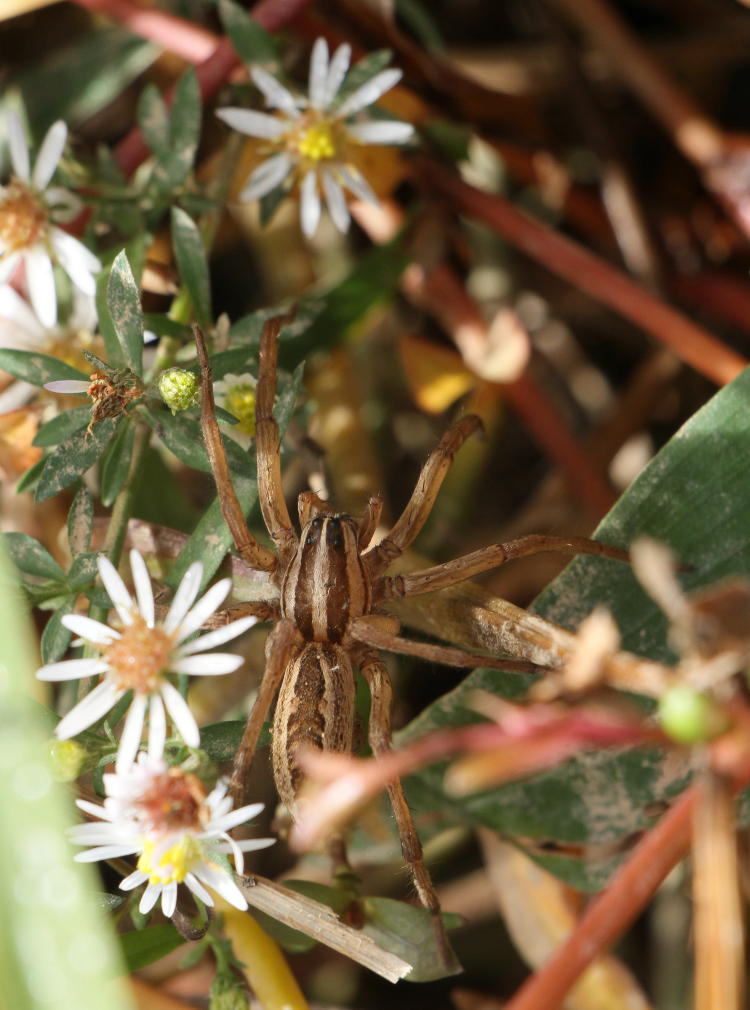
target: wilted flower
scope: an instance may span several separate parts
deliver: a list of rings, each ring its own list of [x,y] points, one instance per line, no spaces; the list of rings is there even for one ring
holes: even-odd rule
[[[76,861],[88,862],[138,854],[137,869],[120,882],[121,890],[131,890],[147,882],[139,907],[142,913],[148,913],[160,898],[163,913],[170,917],[175,911],[178,885],[183,882],[204,904],[214,905],[208,886],[241,911],[248,907],[245,899],[218,854],[232,853],[237,873],[243,873],[243,852],[258,850],[274,844],[275,839],[270,838],[235,841],[227,832],[250,820],[263,810],[263,803],[252,804],[233,810],[226,780],[220,780],[208,796],[199,779],[178,766],[168,767],[161,756],[148,756],[141,752],[136,763],[117,773],[103,775],[106,797],[103,806],[78,799],[78,807],[99,820],[71,828],[68,834],[74,844],[92,847],[76,855]]]
[[[101,262],[79,240],[56,226],[55,222],[71,221],[79,212],[82,204],[69,190],[49,185],[59,163],[67,138],[67,125],[61,120],[51,126],[42,143],[32,171],[29,150],[21,123],[17,115],[11,110],[6,117],[8,140],[13,173],[9,182],[0,188],[0,283],[8,280],[18,265],[23,264],[26,286],[30,300],[39,319],[47,327],[55,326],[57,318],[57,298],[53,267],[58,264],[68,275],[73,284],[86,295],[93,296],[96,288],[94,276],[101,268]]]
[[[188,642],[192,635],[217,610],[230,590],[231,579],[224,579],[212,586],[196,604],[203,572],[201,562],[192,564],[182,579],[164,621],[156,622],[153,592],[145,562],[137,550],[129,552],[137,603],[132,598],[121,577],[106,556],[98,559],[99,574],[119,616],[121,631],[85,616],[72,614],[64,616],[61,623],[99,651],[98,657],[68,660],[47,665],[36,672],[39,679],[52,681],[76,679],[102,675],[102,681],[62,718],[55,731],[59,739],[71,738],[101,719],[129,691],[133,691],[117,754],[116,769],[120,773],[132,764],[141,742],[147,709],[149,724],[148,750],[151,755],[161,754],[166,736],[165,707],[184,742],[193,748],[199,745],[199,729],[186,701],[168,678],[169,673],[196,675],[220,675],[235,671],[243,662],[242,656],[205,652],[238,636],[258,621],[254,616],[242,618]]]
[[[409,123],[380,119],[352,121],[352,117],[374,103],[400,80],[402,71],[392,68],[381,71],[344,97],[340,94],[350,64],[351,48],[347,43],[339,46],[329,61],[327,41],[320,37],[314,44],[311,57],[307,97],[295,96],[274,77],[262,68],[254,67],[250,71],[253,81],[263,94],[269,107],[279,110],[278,116],[237,108],[220,108],[216,114],[227,124],[245,134],[268,141],[268,150],[276,153],[256,167],[239,197],[243,200],[259,199],[285,183],[291,174],[300,186],[302,231],[309,237],[317,230],[321,212],[321,190],[335,226],[341,231],[348,230],[350,219],[344,188],[360,199],[376,203],[377,199],[369,185],[351,161],[353,149],[362,144],[401,144],[412,138],[413,128]]]

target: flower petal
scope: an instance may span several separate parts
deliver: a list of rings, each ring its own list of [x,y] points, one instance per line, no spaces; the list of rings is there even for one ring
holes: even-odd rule
[[[344,186],[359,199],[373,204],[377,206],[379,202],[376,195],[362,175],[350,165],[341,165],[338,169],[340,179]]]
[[[411,124],[403,122],[387,120],[374,120],[366,122],[357,123],[347,127],[348,135],[365,144],[402,144],[409,140],[414,134],[414,129]]]
[[[36,672],[36,678],[45,681],[64,681],[94,676],[108,671],[109,667],[108,663],[100,658],[92,658],[72,659],[45,665]]]
[[[49,128],[36,157],[32,178],[32,183],[37,190],[45,190],[56,170],[66,143],[68,130],[64,121],[58,120]]]
[[[119,885],[120,889],[125,890],[132,890],[148,879],[148,875],[138,870],[136,870],[122,880]]]
[[[163,888],[161,899],[162,912],[167,918],[171,918],[174,913],[176,908],[178,886],[176,881],[172,881]]]
[[[304,178],[300,188],[300,216],[302,231],[308,238],[313,236],[319,223],[321,211],[321,202],[318,189],[316,172],[309,171]]]
[[[217,831],[221,833],[229,831],[238,825],[243,824],[257,816],[264,808],[264,803],[256,803],[243,806],[231,811],[220,818],[221,819],[212,820],[209,826],[209,832]]]
[[[122,622],[127,626],[133,624],[133,615],[136,608],[133,600],[120,575],[109,559],[101,554],[97,560],[98,570],[105,588]]]
[[[49,328],[54,327],[57,321],[57,298],[54,277],[53,266],[49,256],[45,250],[39,246],[33,246],[25,251],[24,256],[26,284],[30,300],[36,314],[43,325]]]
[[[154,600],[151,581],[146,564],[141,554],[133,548],[130,553],[130,561],[134,584],[140,612],[149,628],[154,628],[155,619]]]
[[[335,227],[344,234],[348,229],[350,222],[350,216],[343,190],[329,169],[324,169],[322,173],[322,182],[327,206]]]
[[[238,887],[226,872],[215,865],[203,863],[194,869],[194,875],[204,882],[223,897],[227,901],[235,907],[243,911],[247,909],[247,902]]]
[[[325,106],[326,87],[328,76],[329,63],[328,46],[325,38],[319,37],[315,42],[312,50],[310,62],[308,92],[309,106],[315,109],[321,109]]]
[[[162,758],[166,737],[166,718],[163,701],[159,694],[155,693],[151,696],[149,712],[148,751],[149,758]]]
[[[231,579],[227,578],[219,581],[211,587],[183,618],[176,629],[176,639],[177,643],[181,642],[194,632],[198,630],[205,621],[219,608],[231,589]]]
[[[188,675],[200,676],[223,675],[232,672],[240,667],[244,661],[243,657],[225,653],[208,653],[183,657],[174,662],[170,668],[175,672]]]
[[[356,89],[353,93],[348,96],[337,110],[337,115],[341,117],[347,117],[376,102],[384,93],[392,88],[402,78],[402,70],[395,68],[390,68],[380,72]]]
[[[348,70],[351,58],[351,47],[347,42],[338,47],[330,61],[324,99],[323,107],[327,108],[334,99]]]
[[[300,102],[272,75],[260,67],[253,67],[250,72],[252,79],[264,96],[269,107],[282,109],[296,117],[299,111]]]
[[[241,108],[227,107],[216,110],[216,115],[230,127],[244,134],[254,137],[271,140],[278,140],[289,128],[289,124],[285,121],[269,114]]]
[[[258,623],[258,617],[248,616],[231,622],[223,627],[214,630],[190,642],[180,646],[176,651],[178,658],[211,649],[241,635],[247,630]]]
[[[180,624],[195,600],[199,591],[203,573],[203,566],[201,562],[194,562],[187,570],[181,581],[163,624],[164,630],[168,633],[174,632]]]
[[[56,227],[51,227],[50,232],[50,238],[61,266],[70,278],[74,285],[88,296],[93,296],[96,291],[95,275],[101,268],[101,263],[79,240]]]
[[[213,899],[209,893],[200,883],[193,873],[187,873],[185,877],[184,882],[189,889],[206,905],[213,907],[214,903]]]
[[[91,814],[96,817],[102,818],[109,821],[111,818],[105,807],[90,802],[83,799],[76,799],[76,806],[85,812]]]
[[[147,701],[147,695],[136,692],[128,710],[118,748],[115,767],[116,774],[121,774],[130,769],[134,762],[139,749],[143,731]]]
[[[55,380],[44,384],[44,388],[50,391],[61,394],[69,394],[86,393],[90,385],[90,381],[86,380]]]
[[[156,904],[162,892],[164,885],[160,883],[158,884],[149,884],[142,896],[139,905],[139,909],[140,913],[145,915],[151,911]]]
[[[139,846],[127,845],[121,845],[110,844],[95,847],[91,849],[81,852],[75,854],[74,860],[78,862],[91,862],[106,859],[125,856],[133,854],[139,850]]]
[[[284,182],[292,166],[292,159],[285,151],[268,159],[259,165],[251,175],[239,195],[241,201],[249,201],[262,198]]]
[[[23,182],[30,183],[30,165],[29,150],[21,120],[16,112],[11,109],[6,116],[6,122],[11,162],[15,176]]]
[[[66,739],[75,736],[95,723],[111,709],[125,692],[110,681],[105,681],[98,685],[62,718],[55,729],[55,735],[60,739]]]
[[[100,622],[83,615],[75,614],[66,614],[61,620],[62,625],[82,638],[89,642],[101,645],[109,645],[115,640],[121,637],[119,632]]]
[[[10,342],[6,342],[6,327],[8,323],[14,323],[23,334],[23,341],[31,346],[40,345],[48,339],[48,334],[35,315],[27,301],[20,296],[13,287],[7,284],[0,287],[0,317],[3,321],[2,333],[0,331],[0,346],[12,347],[17,346],[17,336]]]
[[[194,717],[187,704],[178,691],[169,682],[164,681],[161,686],[161,693],[167,710],[178,732],[186,744],[191,747],[198,747],[200,743],[200,733]]]

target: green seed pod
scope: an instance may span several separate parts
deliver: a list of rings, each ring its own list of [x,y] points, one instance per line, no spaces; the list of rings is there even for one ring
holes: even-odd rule
[[[659,701],[658,712],[660,724],[665,733],[678,743],[687,745],[705,742],[715,736],[721,720],[720,715],[711,699],[706,695],[685,684],[669,688]]]
[[[195,374],[187,370],[177,367],[173,367],[163,372],[159,379],[158,388],[163,399],[174,415],[175,414],[197,404],[199,396],[198,392],[199,382]]]

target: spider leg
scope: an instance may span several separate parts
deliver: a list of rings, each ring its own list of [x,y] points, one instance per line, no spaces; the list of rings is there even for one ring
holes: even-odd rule
[[[431,878],[424,864],[422,846],[418,836],[401,782],[398,780],[388,786],[389,797],[398,829],[404,858],[409,867],[420,902],[432,915],[436,938],[442,959],[446,968],[460,970],[445,933],[440,913],[440,905]],[[391,731],[392,685],[385,665],[378,653],[371,649],[362,649],[357,657],[361,671],[368,685],[371,696],[371,706],[368,730],[369,743],[373,753],[377,757],[391,750]]]
[[[234,621],[247,616],[257,616],[258,622],[273,621],[278,620],[280,616],[278,600],[259,600],[257,601],[250,601],[233,604],[216,612],[203,623],[202,627],[209,628],[222,627]]]
[[[311,519],[318,515],[332,515],[336,514],[336,510],[330,503],[323,500],[314,491],[306,491],[298,494],[298,512],[300,524],[303,528]]]
[[[440,488],[456,453],[470,435],[482,428],[481,420],[473,415],[466,415],[453,425],[443,436],[438,445],[429,456],[423,467],[411,497],[404,510],[386,538],[364,555],[363,560],[373,578],[379,576],[393,560],[402,554],[415,540],[428,517]]]
[[[286,670],[303,644],[293,622],[288,620],[281,620],[269,634],[265,647],[266,662],[257,697],[249,716],[235,760],[230,785],[230,791],[236,807],[244,804],[248,778],[262,728]]]
[[[202,332],[196,324],[193,328],[201,374],[201,425],[212,472],[217,488],[223,517],[232,535],[237,550],[242,558],[253,568],[273,573],[277,570],[278,561],[274,554],[258,542],[249,531],[231,479],[227,458],[216,418],[211,369]]]
[[[583,537],[561,537],[549,535],[533,534],[509,541],[488,546],[457,559],[413,573],[402,575],[387,576],[383,578],[380,599],[386,600],[432,592],[457,584],[480,573],[500,566],[512,559],[544,552],[556,552],[571,555],[581,554],[601,556],[629,564],[630,558],[627,551]]]
[[[279,430],[273,414],[273,406],[276,388],[279,330],[292,317],[288,315],[275,317],[266,321],[261,335],[259,374],[256,396],[256,433],[257,471],[260,507],[266,527],[278,551],[280,570],[285,571],[298,546],[298,542],[286,504],[282,486]]]
[[[445,665],[472,669],[479,666],[499,669],[507,671],[535,674],[548,672],[549,668],[522,660],[498,658],[450,647],[412,641],[401,637],[381,624],[377,624],[366,617],[362,617],[351,622],[349,633],[353,639],[370,646],[399,654],[412,656]]]
[[[383,508],[383,499],[381,495],[374,495],[369,498],[367,503],[365,512],[359,523],[357,535],[357,542],[360,552],[365,551],[368,547],[375,533]]]

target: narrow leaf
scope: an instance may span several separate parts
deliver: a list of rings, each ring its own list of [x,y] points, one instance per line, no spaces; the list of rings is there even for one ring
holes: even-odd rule
[[[185,940],[171,924],[160,924],[147,927],[141,930],[135,930],[119,935],[128,973],[136,971],[165,956],[184,944]]]
[[[50,381],[71,379],[80,380],[87,380],[88,376],[59,359],[41,353],[24,351],[7,348],[0,348],[0,368],[14,376],[39,387]]]
[[[52,418],[39,428],[33,442],[36,447],[51,447],[70,437],[73,433],[88,425],[91,417],[91,401],[87,400],[83,406],[66,410]]]
[[[172,239],[179,272],[183,283],[188,290],[199,325],[205,328],[209,326],[212,321],[210,284],[207,258],[200,232],[190,216],[180,208],[173,206],[171,219]]]
[[[97,562],[102,551],[92,551],[79,554],[72,563],[67,576],[67,585],[72,590],[78,592],[93,583],[98,573]]]
[[[66,599],[65,603],[54,611],[47,622],[41,637],[40,648],[43,664],[56,662],[62,658],[67,650],[73,633],[62,625],[62,617],[72,609],[73,599]]]
[[[100,491],[102,503],[106,508],[111,506],[122,488],[128,475],[135,437],[135,425],[131,423],[124,423],[113,439],[104,457],[102,466]]]
[[[91,495],[85,487],[81,487],[76,494],[69,510],[67,523],[68,539],[71,554],[75,557],[88,549],[93,529],[93,500]]]
[[[152,153],[160,155],[169,150],[169,118],[167,108],[157,87],[150,82],[143,90],[138,103],[137,116],[139,126]]]
[[[272,36],[263,29],[260,24],[232,0],[219,0],[218,10],[221,21],[238,55],[243,62],[250,65],[261,63],[276,63],[278,59],[277,47]]]
[[[65,573],[43,545],[27,534],[13,532],[4,535],[5,544],[11,558],[18,569],[27,574],[59,581],[65,580]]]
[[[37,502],[45,500],[74,482],[100,458],[113,435],[120,418],[107,418],[93,426],[91,433],[87,430],[79,431],[58,446],[47,458],[36,489],[35,498]]]
[[[107,301],[110,314],[120,343],[125,364],[137,375],[142,375],[143,339],[143,319],[139,289],[134,279],[126,253],[122,251],[116,257],[111,268],[107,290]]]

